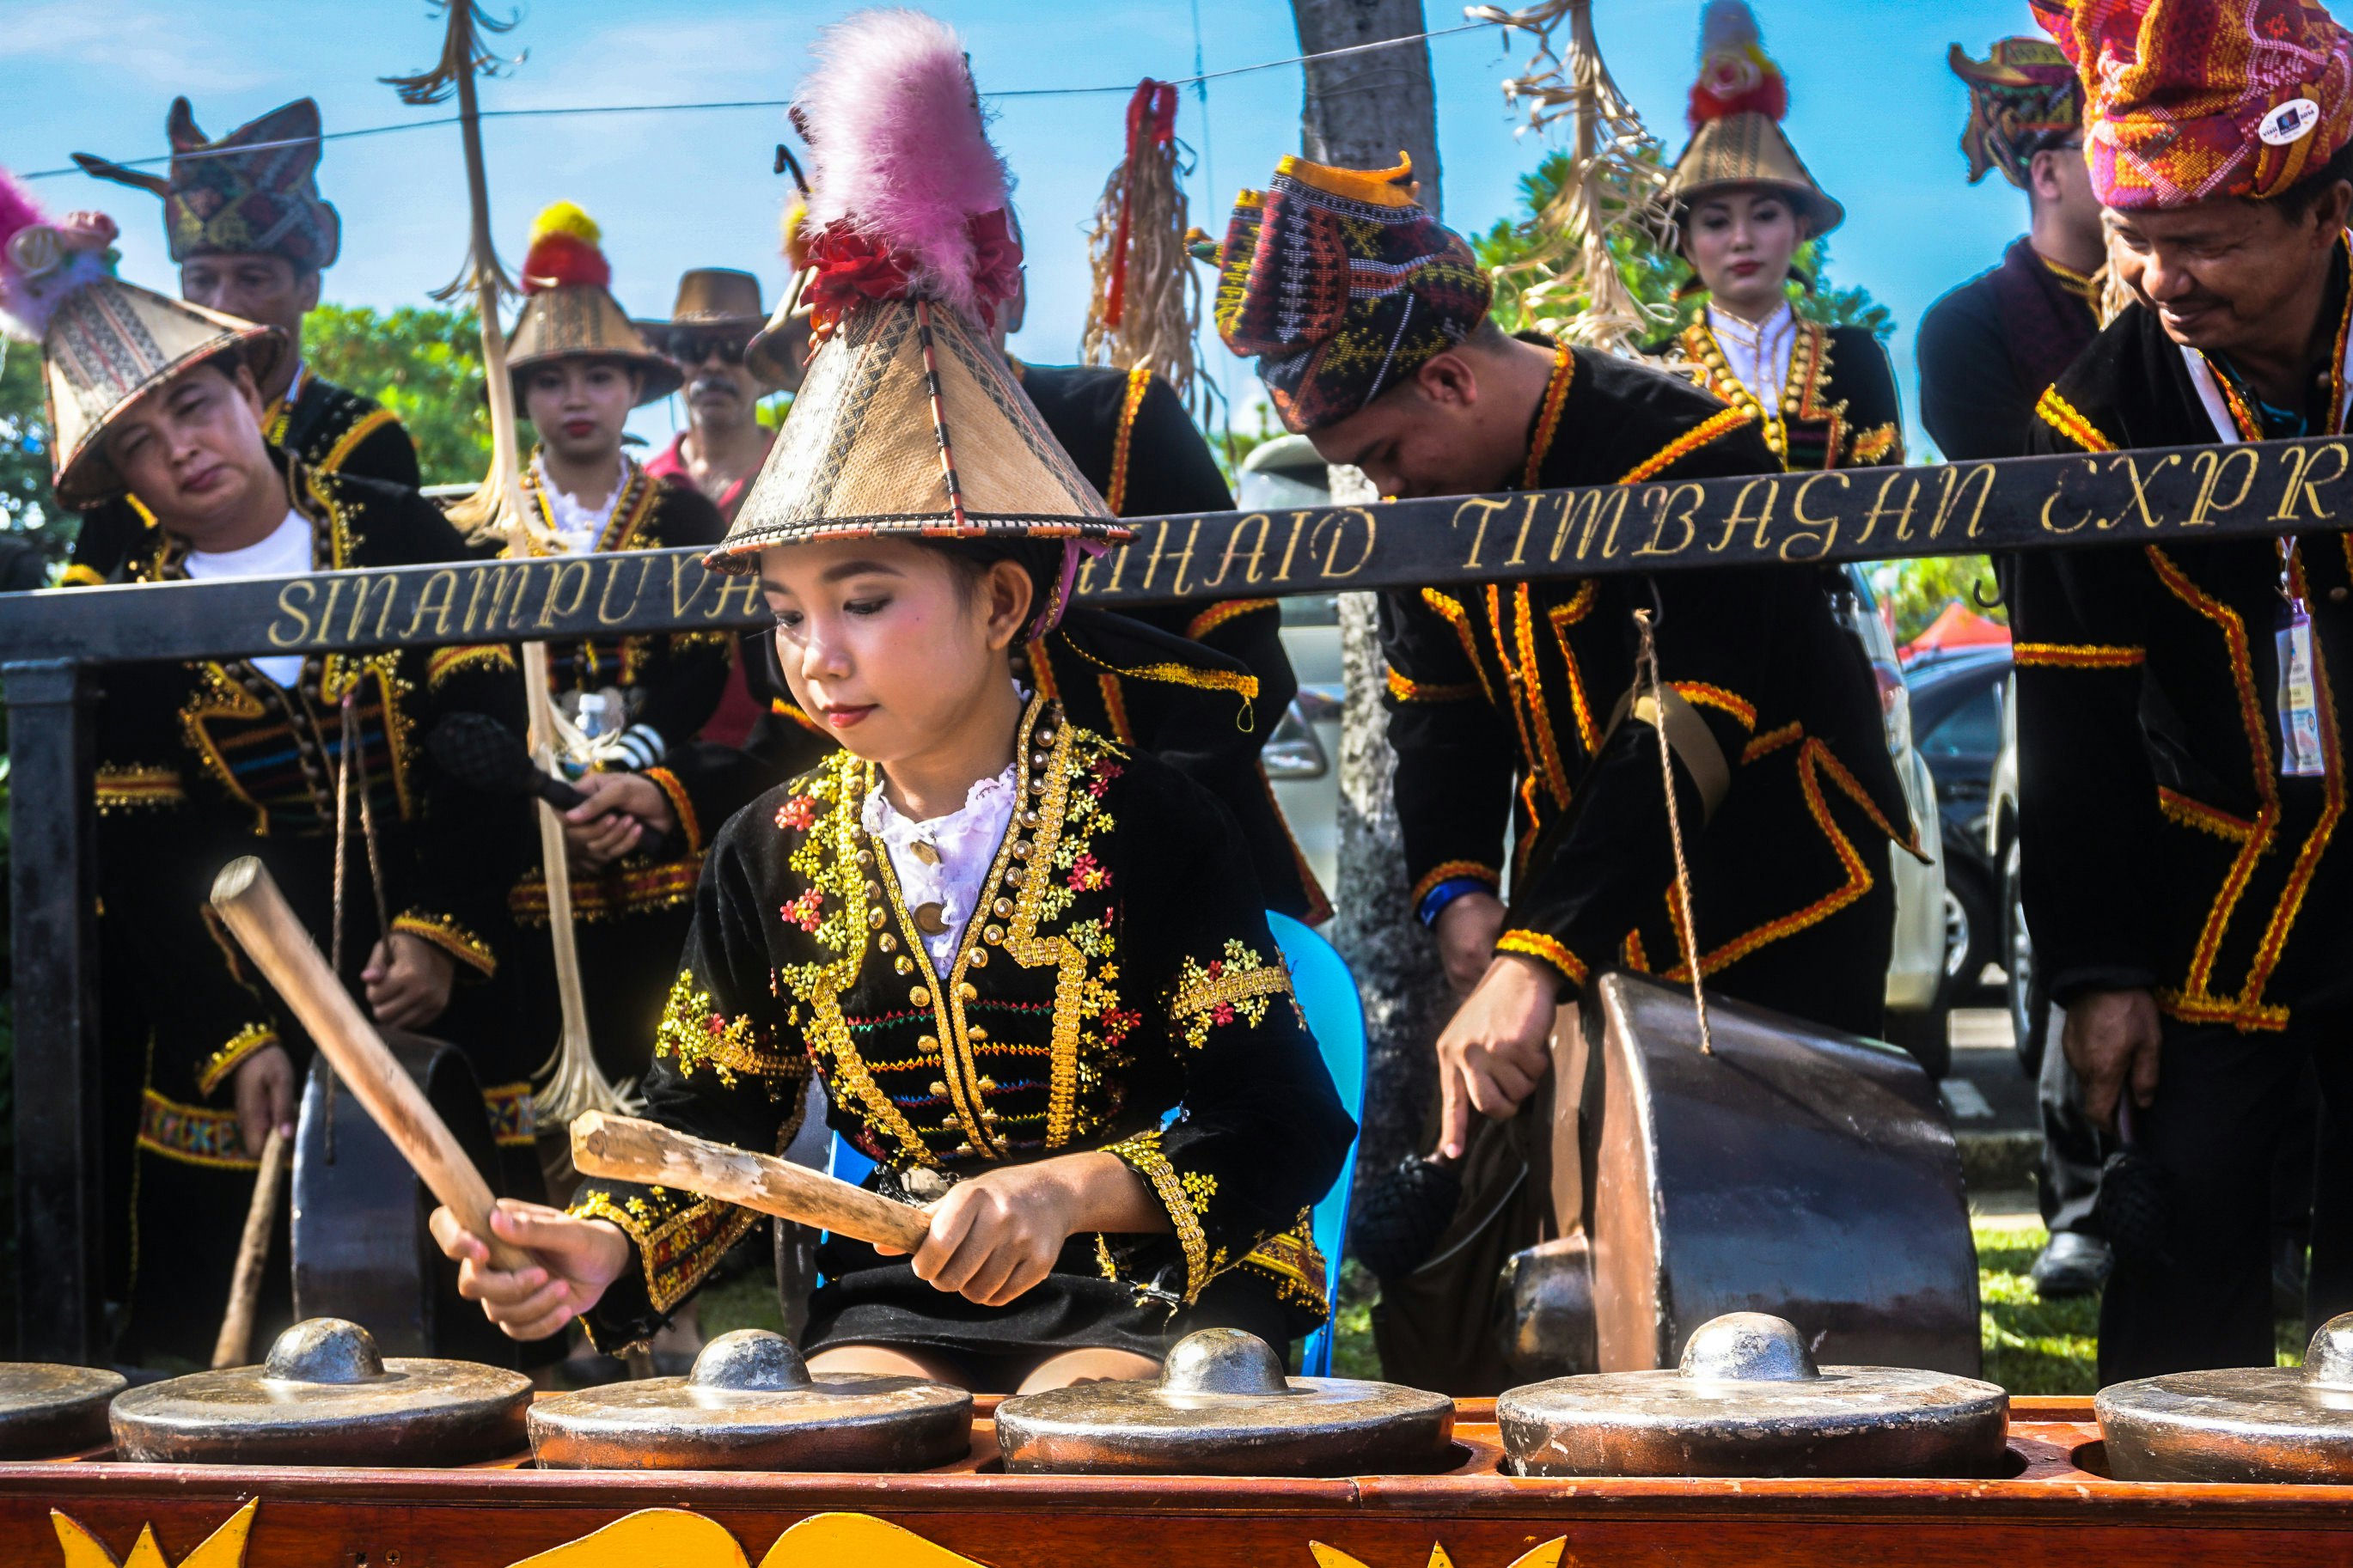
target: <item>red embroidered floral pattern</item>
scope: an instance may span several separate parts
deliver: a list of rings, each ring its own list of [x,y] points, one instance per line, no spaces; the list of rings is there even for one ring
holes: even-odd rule
[[[816,800],[808,795],[794,795],[777,809],[775,819],[776,826],[781,829],[805,831],[812,826],[815,819]]]
[[[818,889],[809,888],[780,908],[780,917],[805,931],[814,933],[820,922],[823,896]]]
[[[1112,872],[1091,853],[1082,853],[1071,867],[1067,880],[1068,886],[1078,891],[1099,891],[1108,888],[1112,881]]]

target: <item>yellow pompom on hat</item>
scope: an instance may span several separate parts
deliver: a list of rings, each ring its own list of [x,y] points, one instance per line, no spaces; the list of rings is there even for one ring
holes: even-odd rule
[[[533,366],[565,358],[602,358],[625,363],[640,375],[639,405],[659,401],[676,390],[684,377],[669,359],[649,348],[610,292],[611,267],[601,247],[601,228],[583,208],[568,201],[557,201],[543,210],[533,223],[522,270],[525,302],[509,341],[508,363],[520,404]]]

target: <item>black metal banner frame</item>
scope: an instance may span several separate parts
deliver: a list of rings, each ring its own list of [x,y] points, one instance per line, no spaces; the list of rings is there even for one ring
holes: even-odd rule
[[[294,578],[88,588],[0,596],[0,670],[10,718],[19,1277],[20,1352],[28,1359],[86,1363],[102,1352],[98,1019],[90,706],[103,696],[89,668],[119,662],[758,626],[767,618],[754,579],[709,573],[690,551],[673,551],[313,574]],[[1086,564],[1081,596],[1111,606],[1744,565],[1816,563],[2121,544],[2172,544],[2353,527],[2348,443],[2318,440],[1621,486],[1135,520],[1136,540]]]

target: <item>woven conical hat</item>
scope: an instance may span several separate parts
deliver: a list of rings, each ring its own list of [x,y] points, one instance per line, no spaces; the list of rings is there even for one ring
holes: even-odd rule
[[[608,290],[589,283],[541,289],[527,294],[510,341],[507,362],[521,400],[530,368],[536,364],[573,357],[604,358],[626,363],[642,374],[639,405],[667,397],[681,385],[683,378],[674,363],[649,349]]]
[[[1682,208],[1712,192],[1734,186],[1771,187],[1787,193],[1807,221],[1810,237],[1819,237],[1840,226],[1845,215],[1841,205],[1823,192],[1803,164],[1778,122],[1762,112],[1746,111],[1706,121],[1700,125],[1678,162],[1663,198]]]
[[[119,491],[122,484],[102,455],[99,438],[131,405],[187,369],[222,353],[242,353],[258,381],[265,380],[286,345],[279,330],[170,298],[111,278],[102,278],[69,294],[58,305],[43,333],[47,401],[54,444],[54,488],[61,504],[83,508]]]
[[[850,309],[816,356],[777,440],[712,564],[722,568],[767,546],[830,538],[900,534],[952,538],[1007,535],[1123,542],[1134,536],[1111,513],[1044,425],[1002,356],[955,309],[923,300],[877,300]],[[937,414],[927,366],[926,339],[936,372]]]

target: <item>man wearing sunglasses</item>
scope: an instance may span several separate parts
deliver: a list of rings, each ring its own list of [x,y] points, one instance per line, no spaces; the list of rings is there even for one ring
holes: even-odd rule
[[[640,331],[676,364],[681,375],[689,424],[665,451],[646,464],[648,472],[700,489],[730,521],[765,458],[775,433],[757,420],[758,399],[772,390],[745,362],[745,346],[766,321],[758,282],[750,273],[707,268],[690,271],[681,277],[672,317],[668,322],[639,322]]]

